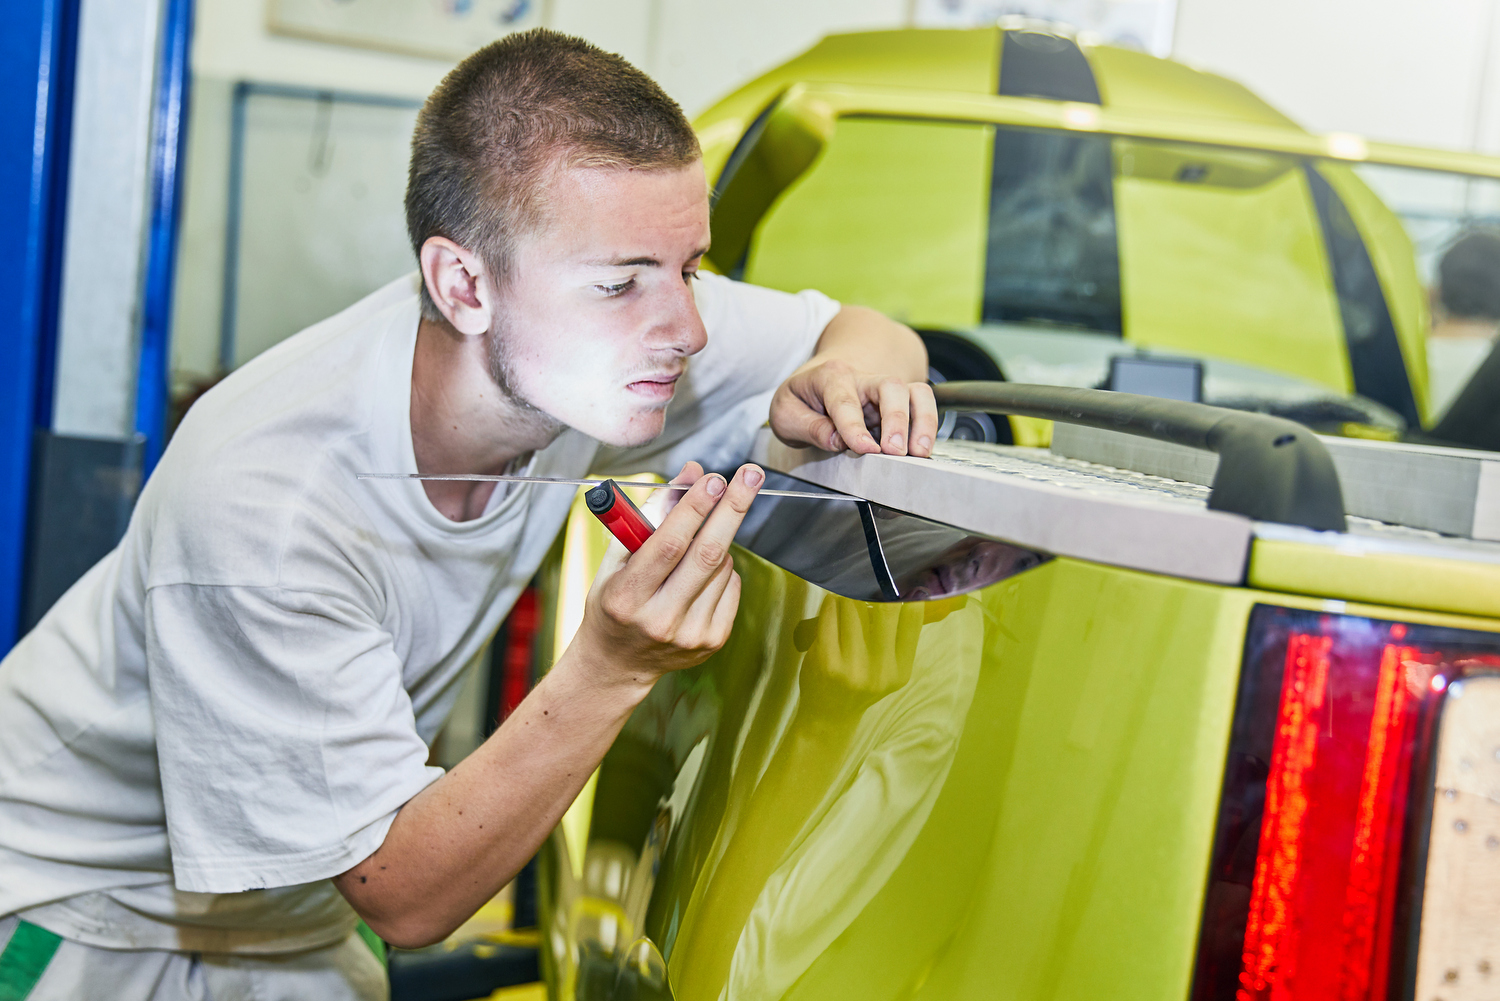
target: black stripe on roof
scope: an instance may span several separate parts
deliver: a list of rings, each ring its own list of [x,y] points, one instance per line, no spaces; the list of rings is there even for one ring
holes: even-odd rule
[[[1090,65],[1076,42],[1069,38],[1047,32],[1028,30],[1007,30],[1002,33],[1002,50],[997,94],[1005,96],[1032,97],[1096,104],[1102,104],[1099,89]]]

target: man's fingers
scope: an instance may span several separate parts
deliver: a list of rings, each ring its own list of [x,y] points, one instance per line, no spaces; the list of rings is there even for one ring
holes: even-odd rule
[[[741,579],[737,572],[731,570],[725,590],[717,601],[711,625],[711,634],[714,642],[721,646],[728,638],[732,630],[740,600],[741,590]]]
[[[831,439],[826,447],[834,452],[847,448],[861,454],[879,452],[882,448],[867,429],[864,417],[863,400],[853,373],[840,373],[830,376],[822,385],[824,407],[836,427],[837,439]]]
[[[893,378],[879,380],[870,395],[878,398],[881,450],[887,455],[905,455],[908,451],[908,440],[911,393],[908,384]]]
[[[732,558],[726,558],[717,571],[694,600],[684,616],[678,635],[687,641],[709,647],[714,646],[713,619],[720,601],[734,575]]]
[[[809,405],[795,389],[804,387],[794,387],[790,382],[773,397],[770,414],[772,430],[787,444],[795,446],[810,444],[820,448],[828,449],[831,441],[836,438],[836,428],[829,418]]]
[[[937,436],[937,430],[939,423],[938,412],[932,387],[926,383],[916,382],[909,384],[910,398],[910,422],[908,454],[920,457],[930,457]]]
[[[728,557],[731,544],[743,518],[764,480],[764,472],[757,466],[748,464],[737,471],[715,508],[704,522],[676,567],[661,588],[658,599],[668,604],[665,612],[672,608],[687,609],[718,571]]]
[[[621,585],[629,592],[631,605],[637,607],[654,595],[673,572],[688,551],[696,534],[725,491],[725,482],[722,476],[710,474],[697,479],[618,575]]]
[[[819,415],[808,422],[808,428],[805,440],[819,448],[830,451],[842,451],[843,443],[832,420],[826,416]]]
[[[656,506],[654,512],[646,512],[655,524],[660,524],[685,494],[687,490],[661,490],[655,492]],[[688,461],[676,476],[671,479],[670,483],[690,487],[705,475],[702,467],[697,461]]]

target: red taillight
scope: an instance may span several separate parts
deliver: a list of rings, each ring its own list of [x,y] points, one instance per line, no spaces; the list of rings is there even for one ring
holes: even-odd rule
[[[533,644],[539,621],[539,612],[536,588],[528,587],[521,592],[503,627],[504,647],[501,653],[501,687],[498,719],[502,721],[511,714],[525,697],[532,683],[533,655]]]
[[[1263,607],[1252,617],[1213,859],[1193,997],[1243,1001],[1362,1001],[1386,998],[1393,982],[1408,982],[1407,943],[1415,924],[1407,871],[1422,865],[1413,819],[1422,819],[1432,724],[1449,680],[1486,662],[1473,657],[1476,645],[1500,648],[1500,637]]]

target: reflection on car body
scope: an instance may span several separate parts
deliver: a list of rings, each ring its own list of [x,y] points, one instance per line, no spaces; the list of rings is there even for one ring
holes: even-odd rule
[[[774,600],[759,603],[720,658],[763,666],[752,673],[698,668],[663,680],[638,710],[602,765],[586,853],[576,869],[553,851],[547,882],[556,888],[551,940],[565,998],[715,996],[723,984],[735,998],[778,998],[817,962],[888,881],[928,822],[956,755],[980,675],[987,614],[972,594],[931,601],[874,605],[824,592],[743,553],[736,561],[747,587]],[[669,981],[664,954],[698,957]]]

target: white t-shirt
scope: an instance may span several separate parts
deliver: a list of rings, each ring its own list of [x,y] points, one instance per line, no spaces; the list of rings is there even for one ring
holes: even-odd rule
[[[436,512],[417,481],[357,481],[357,472],[416,471],[409,420],[410,382],[419,313],[415,276],[408,276],[273,348],[236,372],[194,405],[146,486],[122,543],[78,582],[0,664],[0,915],[16,912],[66,937],[98,946],[270,952],[309,948],[347,935],[356,917],[328,879],[368,857],[381,844],[398,808],[442,773],[427,765],[428,745],[452,709],[464,667],[479,653],[537,568],[564,521],[575,491],[564,486],[514,485],[475,520],[456,524]],[[570,430],[530,460],[528,474],[578,478],[591,470],[675,472],[688,458],[722,470],[743,460],[776,386],[808,356],[839,304],[813,291],[792,296],[707,275],[694,287],[709,339],[679,384],[662,436],[646,447],[617,451]]]

